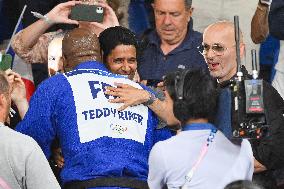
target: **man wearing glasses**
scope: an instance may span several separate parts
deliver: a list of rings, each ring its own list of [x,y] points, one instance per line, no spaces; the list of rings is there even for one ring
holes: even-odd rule
[[[263,93],[265,112],[268,124],[270,125],[269,130],[269,134],[268,136],[256,141],[251,141],[255,160],[255,165],[254,178],[257,182],[261,180],[263,186],[267,188],[277,188],[272,174],[273,170],[277,170],[284,166],[284,119],[283,117],[284,103],[282,99],[275,89],[270,85],[264,81],[263,88]],[[237,70],[236,54],[234,32],[234,24],[227,21],[221,21],[223,22],[218,22],[211,25],[206,28],[203,35],[203,43],[201,47],[201,52],[203,55],[208,66],[211,76],[215,77],[224,91],[229,89],[230,80],[236,76]],[[216,120],[216,124],[220,126],[219,129],[223,131],[226,136],[231,137],[232,132],[230,126],[231,124],[230,106],[231,99],[224,98],[220,100]],[[245,45],[241,34],[240,45],[240,55],[242,59],[245,52]],[[242,66],[242,71],[244,74],[244,78],[251,78],[244,66]]]
[[[203,42],[199,49],[207,64],[211,75],[216,78],[222,90],[219,101],[218,110],[215,118],[216,120],[215,124],[228,138],[232,138],[231,119],[231,102],[229,85],[231,84],[230,80],[237,74],[237,68],[234,32],[234,24],[228,21],[221,21],[213,24],[207,27],[203,35]],[[254,180],[261,183],[267,189],[277,189],[276,181],[273,175],[273,171],[283,168],[284,164],[284,116],[283,118],[284,103],[281,97],[278,93],[272,86],[265,82],[264,81],[263,90],[264,106],[268,124],[270,125],[269,130],[269,135],[259,140],[251,141],[255,161],[254,162]],[[138,104],[134,102],[145,102],[142,100],[133,100],[133,95],[130,93],[141,93],[141,95],[136,95],[137,98],[141,98],[144,91],[134,90],[127,86],[120,86],[120,88],[113,88],[110,94],[120,97],[116,100],[129,106]],[[170,110],[164,106],[167,104],[156,99],[151,105],[154,110],[157,109],[161,111],[156,114],[168,112]],[[240,45],[240,56],[243,57],[245,53],[245,45],[241,34]],[[251,78],[244,66],[241,68],[245,78]],[[127,94],[122,92],[127,90]]]

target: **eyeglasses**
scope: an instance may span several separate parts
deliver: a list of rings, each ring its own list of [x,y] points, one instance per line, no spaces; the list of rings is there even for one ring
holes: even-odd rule
[[[212,44],[211,46],[205,43],[202,44],[202,45],[198,47],[199,52],[203,55],[206,55],[209,51],[211,48],[212,50],[213,51],[215,55],[220,56],[224,55],[224,52],[229,48],[225,47],[224,46],[224,45],[217,43]],[[233,46],[235,46],[234,44]]]

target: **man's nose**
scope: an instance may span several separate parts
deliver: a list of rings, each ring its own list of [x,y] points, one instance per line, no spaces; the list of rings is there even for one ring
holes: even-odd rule
[[[122,68],[123,71],[128,72],[131,70],[131,69],[127,61],[124,61]]]
[[[170,25],[171,23],[171,16],[168,14],[166,14],[164,18],[164,24],[166,25]]]

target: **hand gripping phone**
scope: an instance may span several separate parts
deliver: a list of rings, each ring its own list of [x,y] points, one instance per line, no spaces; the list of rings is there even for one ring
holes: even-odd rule
[[[79,21],[96,22],[102,23],[103,21],[104,11],[103,7],[102,7],[95,5],[82,4],[78,4],[71,8],[71,10],[70,19]]]

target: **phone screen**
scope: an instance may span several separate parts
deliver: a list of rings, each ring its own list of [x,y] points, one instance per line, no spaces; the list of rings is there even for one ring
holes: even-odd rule
[[[97,22],[103,22],[103,19],[104,11],[103,7],[102,7],[95,5],[78,4],[73,7],[72,6],[71,12],[70,19],[80,21]]]

